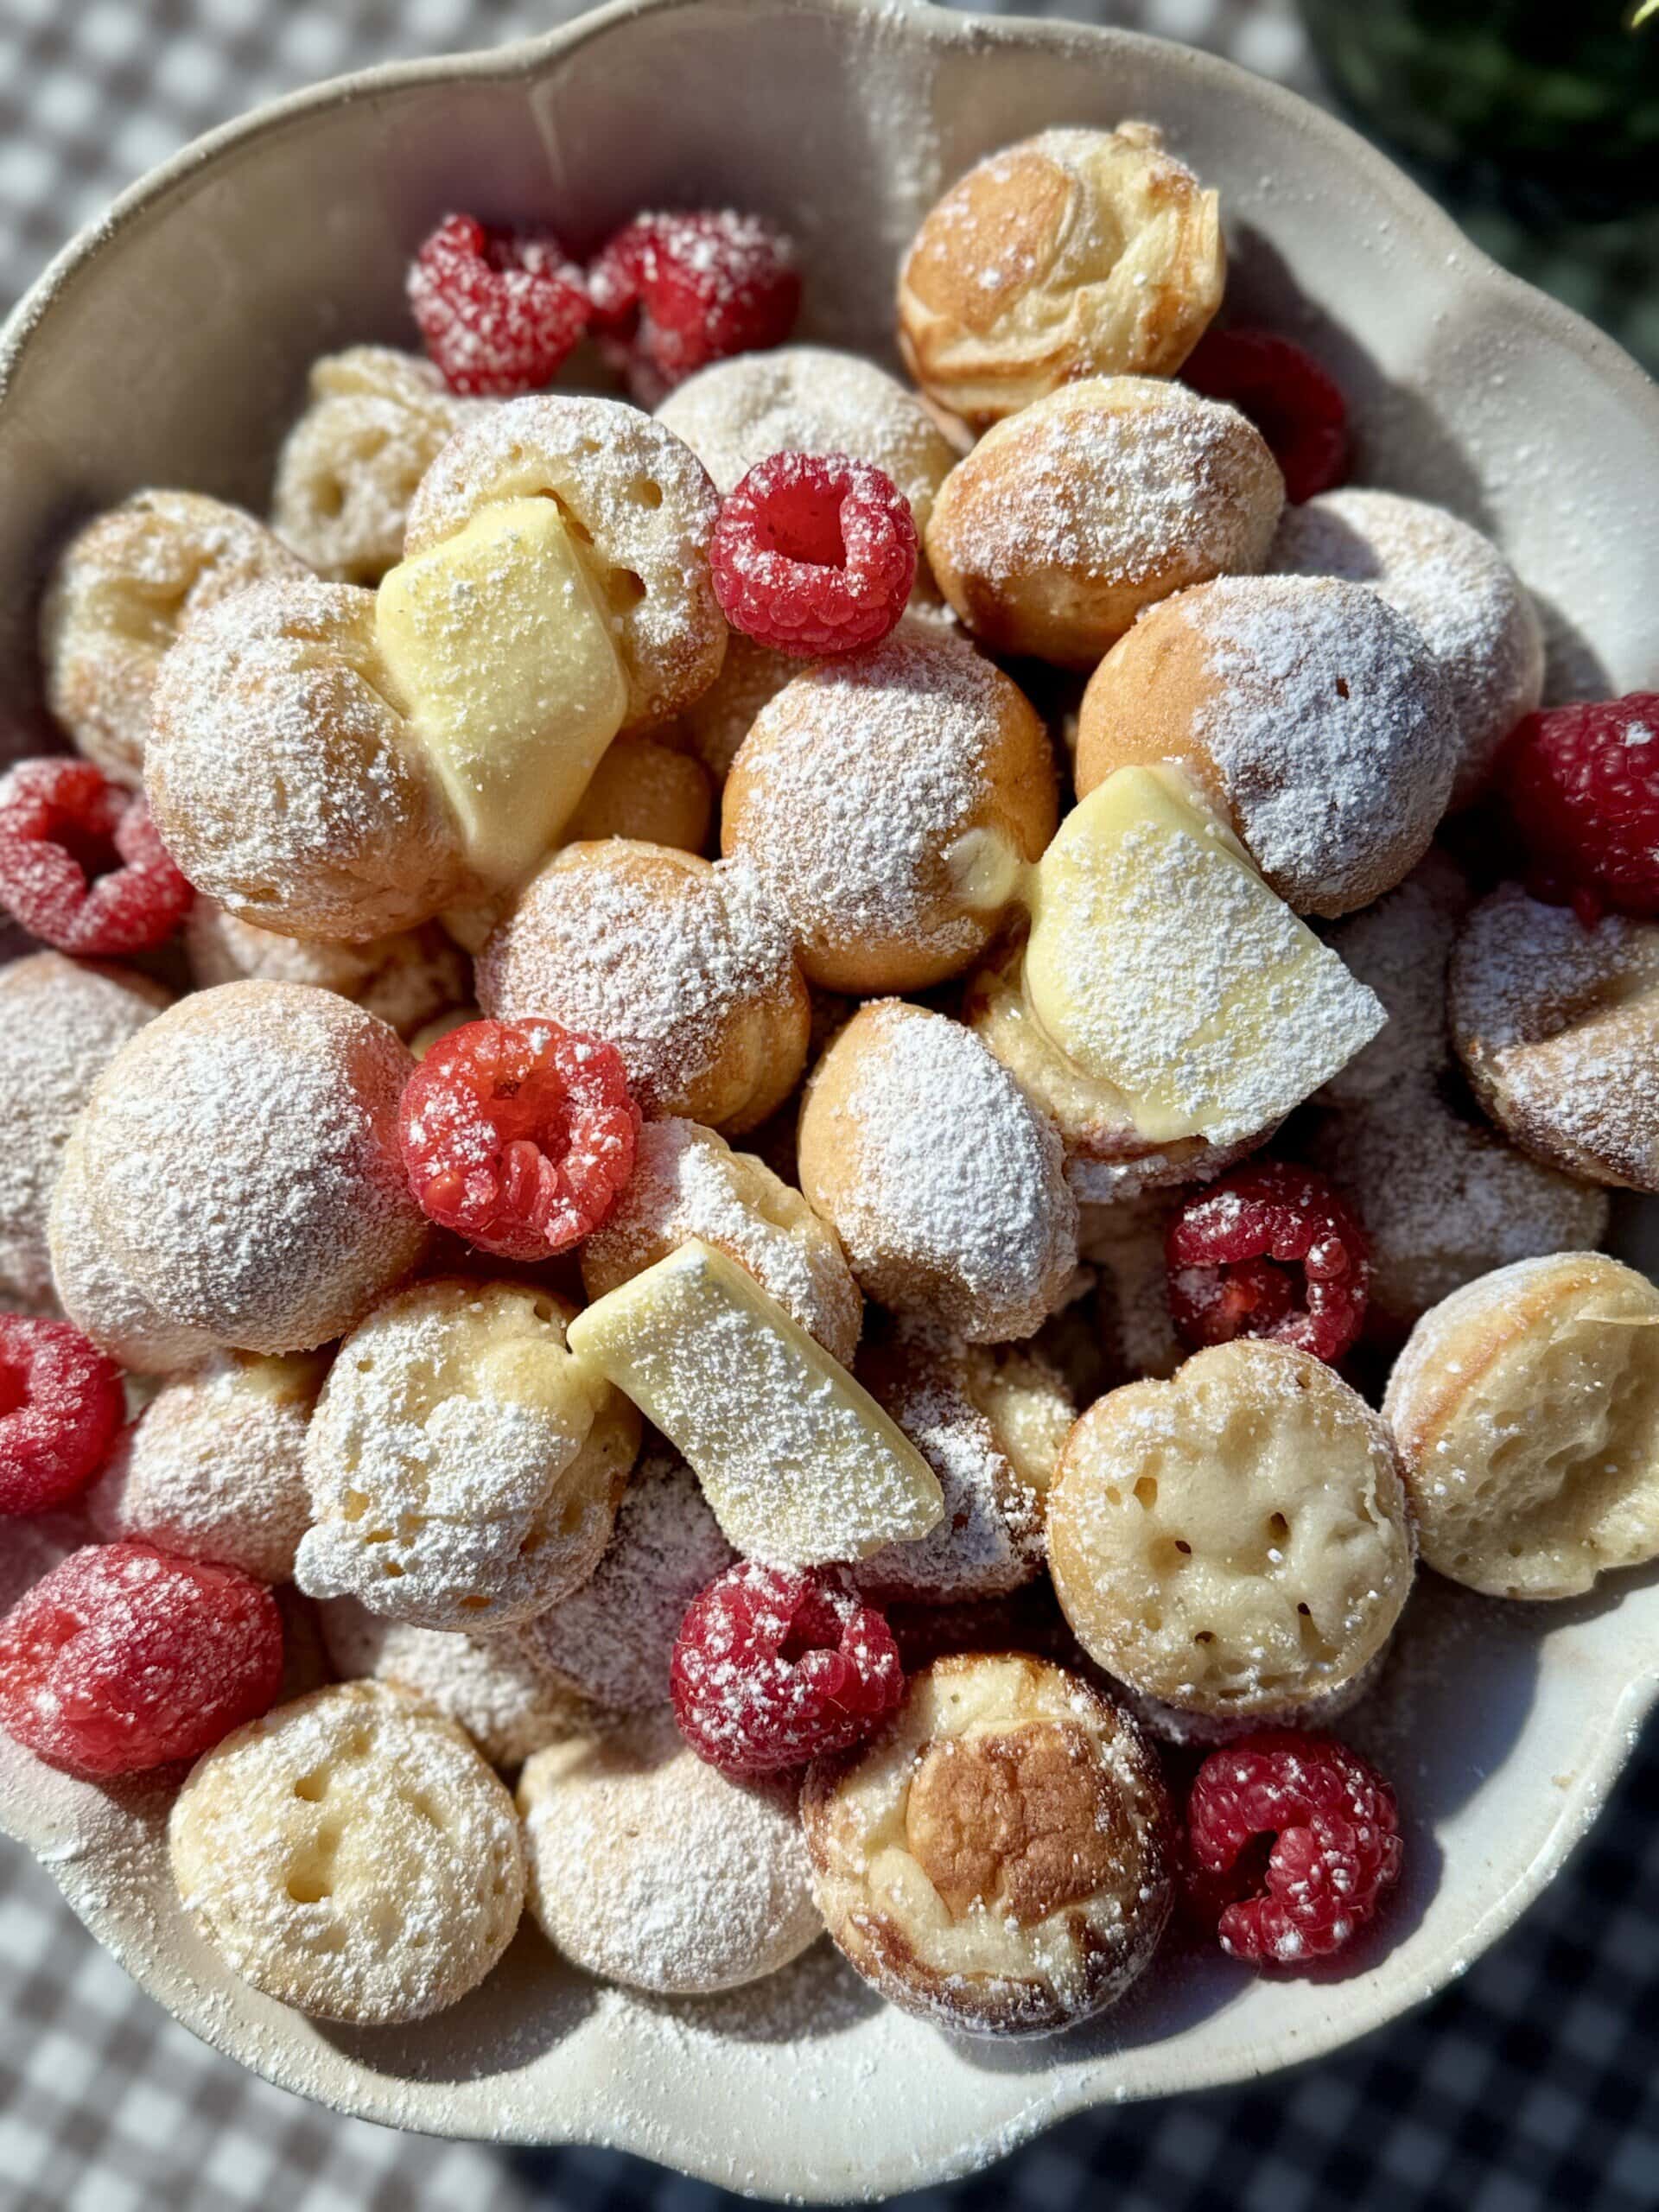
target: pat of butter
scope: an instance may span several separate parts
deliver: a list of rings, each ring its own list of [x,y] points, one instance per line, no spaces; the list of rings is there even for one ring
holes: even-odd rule
[[[696,1473],[724,1535],[739,1551],[772,1562],[802,1566],[864,1557],[887,1544],[918,1539],[939,1522],[944,1506],[938,1482],[913,1445],[856,1381],[732,1260],[694,1239],[598,1300],[570,1324],[567,1341],[578,1357],[591,1361],[671,1439]]]
[[[1179,767],[1123,767],[1096,788],[1066,819],[1034,871],[1032,929],[1025,956],[1025,991],[1032,1012],[1054,1046],[1085,1074],[1120,1092],[1137,1132],[1154,1144],[1195,1135],[1225,1143],[1268,1130],[1351,1058],[1383,1025],[1382,1004],[1265,884],[1233,836]]]
[[[233,1352],[226,1354],[231,1378],[235,1390],[276,1405],[302,1406],[317,1396],[327,1372],[328,1359],[315,1352],[272,1356]]]
[[[628,696],[607,607],[577,552],[560,508],[551,499],[522,499],[487,505],[457,535],[397,566],[384,579],[375,603],[378,642],[395,688],[409,702],[410,733],[439,775],[461,824],[469,860],[484,882],[512,886],[526,877],[552,847],[624,716]]]
[[[987,828],[973,828],[957,836],[943,855],[946,871],[957,899],[973,912],[997,912],[1013,899],[1027,873],[1027,864],[1015,847],[996,831]]]
[[[438,917],[446,931],[465,951],[476,957],[483,950],[490,936],[514,904],[513,887],[509,887],[467,906],[447,908]]]

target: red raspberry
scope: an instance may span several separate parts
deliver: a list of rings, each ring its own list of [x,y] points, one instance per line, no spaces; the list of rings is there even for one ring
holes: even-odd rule
[[[596,327],[603,335],[607,353],[628,378],[633,395],[642,405],[654,406],[677,385],[703,366],[736,354],[778,346],[788,337],[799,308],[801,288],[791,240],[763,219],[730,210],[644,214],[613,236],[587,271]]]
[[[1339,1953],[1373,1917],[1384,1894],[1398,1878],[1402,1851],[1395,1800],[1389,1784],[1358,1755],[1332,1738],[1288,1730],[1257,1732],[1205,1758],[1193,1783],[1186,1808],[1190,1910],[1216,1929],[1223,1949],[1248,1962],[1291,1967]]]
[[[162,843],[143,796],[114,784],[88,760],[53,757],[22,761],[0,781],[0,904],[25,930],[61,952],[95,957],[127,955],[154,947],[172,935],[188,912],[194,893]]]
[[[588,327],[592,308],[582,270],[568,258],[552,232],[489,229],[471,216],[452,213],[424,240],[406,279],[409,303],[430,357],[452,390],[461,394],[505,397],[537,391],[549,383]]]
[[[623,1062],[613,1046],[548,1022],[477,1020],[453,1031],[433,1046],[404,1090],[398,1117],[402,1156],[414,1197],[434,1221],[498,1256],[527,1263],[543,1261],[576,1243],[602,1224],[631,1176],[641,1116],[629,1092]]]
[[[1519,724],[1508,743],[1499,771],[1512,819],[1532,863],[1527,887],[1552,904],[1572,903],[1590,927],[1609,909],[1638,917],[1659,916],[1659,693],[1645,691],[1611,701],[1574,703],[1530,715]]]
[[[753,467],[721,503],[709,550],[715,594],[731,626],[771,648],[804,658],[841,654],[873,645],[890,632],[904,613],[916,572],[918,541],[909,504],[881,470],[843,455],[818,456],[782,451]]]
[[[81,1490],[106,1459],[125,1414],[121,1370],[68,1322],[0,1315],[0,1514],[31,1513],[62,1504]]]
[[[1356,1343],[1364,1320],[1370,1271],[1368,1242],[1360,1225],[1325,1179],[1310,1170],[1274,1159],[1249,1162],[1192,1197],[1173,1218],[1165,1234],[1168,1300],[1177,1334],[1192,1350],[1247,1336],[1272,1338],[1333,1363]]]
[[[905,1681],[896,1643],[882,1613],[864,1601],[838,1570],[800,1571],[743,1560],[708,1585],[692,1602],[683,1619],[672,1656],[670,1689],[679,1728],[697,1755],[731,1777],[753,1777],[800,1766],[819,1755],[849,1750],[863,1739],[899,1702]]]
[[[1207,331],[1180,371],[1182,380],[1204,396],[1231,403],[1257,427],[1281,466],[1289,501],[1299,504],[1346,481],[1351,459],[1345,399],[1341,390],[1315,358],[1295,342],[1258,327],[1236,327]]]
[[[232,1729],[267,1710],[278,1693],[283,1663],[281,1617],[270,1591],[239,1571],[171,1557],[144,1543],[119,1542],[79,1548],[32,1586],[0,1623],[0,1727],[51,1764],[88,1777],[129,1774],[201,1754]]]

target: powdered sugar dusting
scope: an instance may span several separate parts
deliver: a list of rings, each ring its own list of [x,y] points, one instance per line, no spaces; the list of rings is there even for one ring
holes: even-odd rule
[[[953,478],[950,507],[934,518],[953,561],[997,585],[1020,585],[1046,572],[1164,594],[1218,573],[1250,572],[1262,564],[1282,496],[1276,468],[1256,435],[1232,407],[1151,379],[1109,378],[1066,386],[989,432]]]
[[[1497,548],[1471,527],[1440,507],[1387,492],[1351,487],[1286,509],[1268,565],[1275,570],[1340,577],[1370,586],[1418,626],[1441,664],[1460,741],[1454,804],[1472,798],[1489,772],[1497,751],[1520,718],[1538,706],[1545,658],[1541,626],[1531,597]]]
[[[322,2017],[369,2024],[418,2018],[456,2000],[493,1967],[518,1923],[524,1883],[521,1846],[511,1797],[456,1726],[377,1683],[334,1685],[283,1707],[227,1738],[194,1768],[173,1809],[169,1832],[173,1868],[181,1901],[232,1968],[273,1996]]]
[[[238,1567],[269,1585],[289,1580],[297,1547],[311,1517],[301,1459],[307,1425],[327,1362],[315,1354],[276,1360],[232,1353],[213,1357],[200,1371],[167,1383],[118,1442],[113,1456],[86,1494],[85,1510],[92,1529],[102,1540],[143,1539],[175,1555]]]
[[[667,1707],[671,1649],[686,1608],[700,1590],[736,1561],[737,1554],[721,1533],[696,1478],[678,1459],[660,1451],[647,1454],[620,1500],[611,1543],[589,1581],[525,1624],[520,1637],[536,1664],[609,1712],[637,1713]]]
[[[531,1867],[531,1904],[552,1942],[578,1964],[608,1979],[661,1993],[706,1993],[751,1981],[785,1965],[822,1931],[812,1900],[807,1853],[796,1809],[796,1784],[734,1783],[680,1745],[671,1721],[639,1725],[626,1738],[550,1748],[528,1763],[518,1789]]]
[[[743,1270],[720,1252],[693,1240],[582,1317],[571,1333],[577,1351],[625,1382],[629,1395],[684,1454],[728,1539],[747,1555],[781,1565],[806,1566],[844,1560],[932,1526],[941,1510],[937,1484],[914,1450],[837,1363],[774,1310]]]
[[[887,1546],[857,1564],[852,1573],[860,1589],[878,1599],[939,1604],[1000,1595],[1033,1579],[1042,1562],[1042,1509],[1038,1492],[1015,1465],[991,1420],[970,1394],[963,1348],[931,1324],[912,1322],[899,1327],[893,1342],[874,1346],[859,1368],[859,1377],[920,1451],[938,1479],[944,1499],[944,1516],[931,1531],[911,1542]]]
[[[671,1111],[715,1070],[734,1030],[759,1009],[785,1007],[804,999],[787,928],[745,868],[615,841],[569,848],[531,883],[513,912],[490,939],[477,967],[478,992],[486,1014],[501,1020],[547,1018],[603,1038],[620,1052],[639,1103],[648,1113]]]
[[[162,989],[135,973],[77,962],[44,950],[9,964],[0,973],[0,1021],[5,1041],[0,1061],[0,1294],[28,1309],[48,1309],[54,1296],[47,1224],[52,1195],[71,1126],[105,1066],[124,1043],[153,1018],[167,1001]]]
[[[1325,933],[1352,976],[1376,993],[1387,1015],[1386,1027],[1330,1078],[1319,1095],[1321,1103],[1348,1105],[1384,1098],[1400,1084],[1434,1077],[1452,1065],[1453,1058],[1447,1019],[1446,970],[1459,925],[1473,899],[1461,869],[1443,849],[1433,849],[1404,882],[1362,912],[1345,918]]]
[[[1558,1164],[1600,1180],[1659,1189],[1659,1122],[1653,1096],[1654,1039],[1659,1019],[1659,925],[1610,915],[1586,930],[1570,908],[1547,906],[1509,885],[1482,903],[1467,919],[1453,955],[1450,979],[1452,1028],[1456,1046],[1483,1103],[1516,1141]]]
[[[899,1647],[883,1614],[866,1601],[844,1568],[831,1567],[810,1573],[744,1559],[693,1600],[676,1641],[671,1669],[672,1707],[679,1731],[697,1754],[733,1779],[798,1773],[810,1761],[849,1751],[875,1729],[902,1699],[905,1678]]]
[[[1113,847],[1109,865],[1088,884],[1096,941],[1112,952],[1075,998],[1077,1035],[1130,1097],[1166,1096],[1173,1111],[1217,1146],[1260,1135],[1344,1062],[1381,1027],[1382,1012],[1372,995],[1354,984],[1334,952],[1304,960],[1305,932],[1286,905],[1262,896],[1259,884],[1240,869],[1217,868],[1207,837],[1184,829],[1166,834],[1149,824],[1132,826]],[[1296,1052],[1238,1052],[1233,1005],[1242,985],[1294,965],[1295,992],[1282,982],[1264,990],[1261,1021],[1296,1039]],[[1119,926],[1128,913],[1136,918],[1133,930]]]
[[[243,510],[194,492],[143,491],[92,520],[63,549],[41,607],[41,640],[48,705],[83,752],[118,782],[137,785],[143,773],[154,685],[164,652],[189,624],[223,601],[266,579],[302,580],[304,565]]]
[[[575,1586],[593,1571],[609,1536],[615,1498],[637,1444],[637,1427],[618,1414],[613,1395],[566,1351],[561,1309],[531,1285],[457,1280],[424,1283],[383,1302],[344,1344],[307,1433],[304,1465],[315,1517],[300,1546],[295,1579],[313,1597],[357,1596],[374,1611],[434,1629],[474,1629],[512,1625]]]
[[[1229,577],[1211,583],[1187,607],[1213,683],[1194,728],[1221,772],[1241,836],[1264,874],[1299,911],[1328,912],[1362,903],[1375,893],[1378,851],[1404,857],[1396,874],[1422,855],[1448,800],[1456,755],[1456,732],[1441,680],[1420,632],[1371,591],[1322,578]]]
[[[1432,1084],[1418,1078],[1332,1112],[1312,1134],[1307,1156],[1329,1176],[1359,1217],[1371,1244],[1371,1320],[1397,1332],[1464,1283],[1512,1262],[1554,1252],[1594,1248],[1606,1235],[1610,1207],[1605,1190],[1578,1181],[1514,1148],[1494,1130],[1452,1111]]]
[[[1317,1102],[1329,1109],[1309,1133],[1307,1156],[1334,1181],[1364,1226],[1372,1247],[1372,1327],[1395,1333],[1459,1286],[1491,1268],[1535,1255],[1595,1246],[1607,1231],[1606,1194],[1517,1151],[1495,1130],[1472,1119],[1458,1095],[1447,1004],[1446,965],[1472,895],[1456,863],[1436,849],[1396,891],[1330,931],[1330,941],[1356,976],[1376,990],[1389,1014],[1385,1031],[1326,1084]]]
[[[237,918],[213,899],[198,897],[186,922],[185,942],[194,981],[200,988],[250,978],[315,985],[352,1000],[408,1037],[445,1011],[465,1005],[471,996],[470,966],[463,952],[437,924],[358,943],[322,943],[276,935]]]
[[[713,1244],[746,1268],[784,1310],[843,1364],[850,1364],[861,1322],[861,1298],[832,1229],[817,1217],[801,1198],[753,1155],[734,1154],[715,1133],[681,1117],[645,1124],[638,1140],[633,1173],[613,1213],[582,1247],[583,1275],[590,1297],[597,1298],[692,1236]]]
[[[272,1352],[310,1348],[347,1328],[376,1294],[412,1266],[425,1239],[425,1224],[408,1191],[395,1145],[397,1099],[413,1064],[393,1031],[329,992],[252,981],[192,995],[140,1032],[105,1069],[79,1125],[91,1211],[116,1259],[164,1318],[207,1330],[221,1343]]]
[[[1029,720],[1029,709],[1007,678],[962,638],[908,620],[880,645],[803,673],[761,709],[734,763],[723,830],[726,850],[746,858],[805,947],[833,953],[899,940],[906,957],[947,964],[969,958],[984,945],[996,914],[967,910],[953,886],[948,859],[953,841],[996,813],[1010,733]]]
[[[351,1597],[327,1599],[318,1609],[328,1659],[343,1680],[372,1678],[413,1696],[462,1727],[487,1759],[499,1767],[517,1766],[535,1751],[582,1729],[591,1718],[582,1700],[537,1662],[522,1630],[508,1630],[486,1638],[423,1627],[376,1615]]]
[[[195,887],[276,931],[359,941],[423,920],[456,899],[463,885],[457,834],[433,782],[410,747],[403,716],[382,690],[388,679],[373,637],[374,596],[353,586],[310,582],[261,585],[202,614],[168,657],[156,683],[145,785],[162,839]]]
[[[971,1339],[994,1341],[1031,1334],[1057,1304],[1075,1262],[1076,1206],[1063,1178],[1061,1142],[1052,1123],[1035,1111],[1010,1075],[971,1032],[944,1016],[890,1000],[865,1008],[823,1062],[803,1120],[804,1173],[815,1200],[834,1222],[856,1274],[871,1294],[899,1310],[928,1310]],[[843,1155],[828,1176],[806,1171],[809,1130],[817,1118],[828,1122],[812,1147]],[[848,1069],[846,1081],[825,1074],[841,1065]]]
[[[716,363],[685,381],[659,407],[657,416],[698,454],[721,494],[731,491],[748,469],[774,453],[791,451],[822,455],[843,453],[881,468],[909,503],[919,531],[925,525],[938,486],[953,465],[957,455],[918,398],[873,363],[858,356],[820,346],[792,346]]]
[[[206,1330],[168,1318],[157,1310],[130,1273],[115,1257],[92,1213],[82,1153],[80,1125],[72,1129],[50,1205],[49,1235],[54,1290],[67,1316],[103,1350],[129,1370],[143,1376],[168,1373],[194,1366],[215,1349],[214,1339]]]
[[[698,458],[671,430],[620,401],[568,395],[512,400],[479,416],[448,442],[422,481],[411,505],[405,550],[413,556],[453,535],[487,504],[518,498],[553,496],[588,534],[603,595],[608,600],[630,688],[626,727],[643,728],[672,715],[705,688],[718,671],[727,630],[715,595],[708,553],[718,505],[715,491]]]

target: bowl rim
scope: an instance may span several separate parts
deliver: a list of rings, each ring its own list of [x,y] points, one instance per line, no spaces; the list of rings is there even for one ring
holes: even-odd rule
[[[99,1910],[97,1880],[82,1886],[85,1862],[79,1849],[66,1856],[13,1825],[0,1805],[0,1832],[27,1847],[97,1943],[179,2024],[245,2070],[330,2111],[409,2132],[520,2148],[593,2147],[622,2152],[741,2196],[817,2205],[880,2202],[901,2192],[955,2182],[985,2170],[1062,2122],[1086,2112],[1236,2088],[1304,2069],[1376,2037],[1449,1986],[1509,1930],[1548,1888],[1592,1825],[1631,1757],[1641,1726],[1659,1703],[1659,1648],[1631,1672],[1609,1713],[1595,1753],[1561,1796],[1546,1843],[1528,1866],[1459,1936],[1389,1991],[1374,2016],[1356,2028],[1328,2006],[1309,2008],[1309,2023],[1207,2069],[1201,2083],[1160,2088],[1110,2085],[1082,2075],[1059,2086],[1033,2070],[1027,2097],[1016,2113],[963,2139],[920,2172],[909,2152],[868,2147],[856,2187],[823,2185],[798,2165],[760,2166],[778,2145],[746,2145],[741,2158],[721,2159],[693,2145],[671,2150],[643,2140],[628,2123],[567,2128],[553,2114],[531,2129],[509,2121],[483,2130],[410,2114],[402,2083],[361,2067],[351,2086],[315,2081],[277,2047],[240,2044],[211,2002],[180,2010],[176,1987],[161,1995],[130,1961],[130,1930],[112,1935]],[[1325,1993],[1310,1985],[1309,1999]]]
[[[1573,309],[1503,267],[1469,238],[1424,188],[1340,117],[1293,90],[1223,56],[1149,33],[1067,18],[976,14],[925,0],[744,0],[756,14],[836,16],[863,21],[898,18],[932,44],[965,49],[1037,44],[1100,54],[1116,49],[1179,53],[1192,74],[1236,95],[1242,88],[1299,131],[1326,139],[1419,229],[1465,264],[1471,277],[1516,306],[1621,387],[1629,400],[1659,423],[1659,386],[1618,343]],[[604,0],[601,3],[547,31],[496,48],[370,65],[278,96],[199,136],[137,179],[60,248],[0,324],[0,404],[4,404],[28,345],[55,303],[123,232],[224,155],[240,149],[307,113],[348,105],[366,96],[435,82],[530,81],[545,67],[632,19],[699,9],[707,0]]]
[[[1413,180],[1344,121],[1294,92],[1222,57],[1144,32],[1065,19],[966,14],[922,0],[743,0],[754,14],[876,20],[939,48],[967,53],[1037,47],[1075,54],[1091,68],[1117,52],[1180,55],[1179,66],[1221,98],[1248,99],[1277,117],[1289,131],[1325,142],[1403,226],[1456,265],[1475,296],[1554,340],[1605,382],[1659,443],[1659,387],[1617,342],[1575,312],[1501,267]],[[585,47],[637,19],[704,8],[709,0],[613,0],[544,32],[493,48],[372,65],[270,100],[200,136],[134,182],[54,257],[0,326],[0,407],[37,333],[130,227],[163,209],[217,162],[304,118],[410,87],[461,83],[531,83]],[[1505,1932],[1550,1883],[1597,1815],[1628,1759],[1642,1720],[1659,1700],[1659,1652],[1638,1653],[1596,1751],[1562,1798],[1544,1847],[1520,1877],[1496,1897],[1450,1955],[1443,1949],[1390,1989],[1374,2017],[1357,2028],[1310,2007],[1309,2025],[1220,2066],[1202,2086],[1232,2087],[1321,2059],[1385,2028],[1434,1995]],[[923,2175],[893,2154],[874,2158],[861,2198],[960,2178],[1004,2156],[1066,2117],[1115,2101],[1097,2079],[1042,2090],[1035,2076],[1030,2098],[1013,2118],[966,2140]],[[204,2041],[270,2081],[337,2110],[396,2126],[409,2125],[397,2093],[370,2077],[360,2078],[351,2097],[300,2078],[279,2052],[245,2056],[210,2007],[182,2023]],[[554,2114],[533,2133],[507,2126],[492,2140],[548,2145],[582,2141],[652,2156],[620,2130],[563,2133]],[[798,2201],[839,2202],[794,2177],[744,2180],[693,2152],[676,2154],[677,2170],[748,2191],[779,2182]],[[96,1915],[67,1864],[43,1859],[72,1908],[97,1936]],[[1135,2088],[1130,2101],[1183,2092]],[[0,1815],[0,1827],[26,1844],[33,1840]],[[125,1945],[108,1945],[124,1966]]]

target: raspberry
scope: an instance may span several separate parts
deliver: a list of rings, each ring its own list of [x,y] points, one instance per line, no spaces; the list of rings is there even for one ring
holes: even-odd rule
[[[25,930],[61,952],[98,957],[130,954],[155,947],[173,934],[188,912],[194,893],[162,843],[143,796],[115,785],[89,761],[54,757],[21,761],[0,781],[0,904]]]
[[[783,344],[798,312],[801,289],[791,240],[764,219],[730,210],[644,214],[612,237],[587,272],[596,324],[609,356],[628,378],[634,397],[643,405],[654,406],[679,382],[713,361]]]
[[[1171,1220],[1166,1236],[1168,1301],[1177,1333],[1190,1350],[1217,1344],[1243,1336],[1273,1338],[1333,1363],[1357,1342],[1365,1317],[1370,1270],[1368,1242],[1357,1220],[1322,1175],[1281,1160],[1251,1161],[1192,1198]]]
[[[849,1750],[862,1740],[899,1701],[905,1683],[897,1644],[882,1613],[863,1601],[838,1570],[799,1571],[744,1560],[706,1586],[683,1616],[672,1656],[670,1688],[679,1729],[699,1757],[732,1777],[753,1777],[800,1766],[819,1755]]]
[[[90,1778],[131,1773],[202,1753],[232,1730],[268,1709],[278,1693],[283,1667],[282,1619],[270,1591],[239,1571],[172,1557],[141,1542],[120,1542],[78,1549],[31,1587],[0,1624],[0,1727],[50,1764]]]
[[[31,1513],[62,1504],[81,1490],[105,1460],[125,1415],[121,1370],[68,1322],[0,1315],[0,1514]]]
[[[1355,1752],[1334,1739],[1291,1730],[1254,1734],[1205,1758],[1193,1783],[1186,1808],[1190,1910],[1216,1929],[1224,1950],[1251,1963],[1290,1967],[1336,1955],[1374,1917],[1383,1895],[1398,1878],[1402,1849],[1394,1793],[1387,1782]]]
[[[896,626],[907,603],[918,563],[918,538],[909,504],[881,470],[843,455],[817,456],[783,451],[753,467],[721,503],[709,550],[716,596],[731,626],[770,648],[804,658],[844,653],[874,645]]]
[[[471,216],[452,213],[425,239],[410,267],[406,285],[410,306],[432,359],[453,391],[467,395],[508,397],[537,390],[550,382],[588,327],[592,308],[582,272],[550,232],[516,232],[486,227]]]
[[[479,1020],[454,1030],[432,1046],[404,1090],[399,1112],[399,1140],[410,1190],[430,1218],[494,1255],[528,1264],[568,1249],[601,1224],[632,1173],[641,1116],[629,1092],[623,1062],[613,1046],[550,1022]]]
[[[1205,397],[1231,403],[1257,427],[1280,465],[1290,502],[1301,503],[1347,480],[1351,460],[1345,400],[1340,388],[1312,354],[1293,341],[1261,327],[1239,326],[1207,332],[1181,369],[1181,380]]]
[[[1638,917],[1659,916],[1659,693],[1645,691],[1611,701],[1574,703],[1533,714],[1522,721],[1508,742],[1499,772],[1516,830],[1530,859],[1528,889],[1553,904],[1572,904],[1589,927],[1608,909]]]

